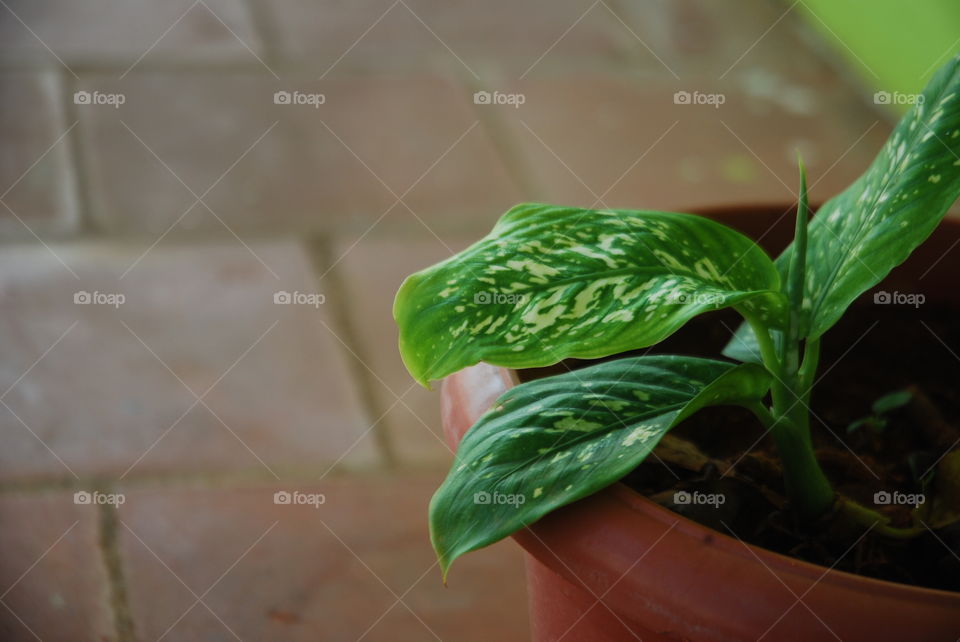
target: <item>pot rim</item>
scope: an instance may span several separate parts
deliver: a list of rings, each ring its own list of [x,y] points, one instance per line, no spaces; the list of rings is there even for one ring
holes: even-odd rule
[[[757,560],[745,550],[746,546],[762,559],[768,557],[776,559],[780,567],[816,580],[822,577],[825,582],[828,572],[834,584],[841,583],[869,589],[871,593],[885,593],[891,595],[910,593],[912,597],[951,602],[960,602],[960,592],[956,592],[907,584],[860,575],[792,557],[745,541],[739,541],[727,534],[696,522],[654,502],[621,482],[617,482],[606,489],[614,500],[632,510],[642,512],[664,523],[680,520],[675,528],[703,540],[702,533],[707,531],[713,536],[711,542],[704,545],[715,545],[749,561]]]

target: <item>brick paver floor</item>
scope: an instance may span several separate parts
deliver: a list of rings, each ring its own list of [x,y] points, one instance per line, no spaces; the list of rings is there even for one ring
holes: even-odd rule
[[[511,540],[464,558],[443,588],[429,547],[425,509],[451,458],[439,424],[438,395],[413,386],[398,357],[390,303],[403,276],[467,246],[513,203],[531,199],[584,205],[682,209],[791,202],[796,189],[795,150],[803,153],[818,201],[860,173],[889,131],[889,121],[803,24],[790,3],[750,0],[729,6],[709,0],[631,3],[614,0],[545,0],[478,2],[279,0],[8,0],[0,3],[0,342],[0,637],[5,640],[527,640],[522,553]],[[720,106],[682,98],[704,94],[723,95]],[[314,503],[281,503],[294,495]]]

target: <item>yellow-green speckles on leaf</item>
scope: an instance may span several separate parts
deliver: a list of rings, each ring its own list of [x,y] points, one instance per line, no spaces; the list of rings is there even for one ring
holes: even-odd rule
[[[702,258],[694,263],[694,268],[698,275],[707,280],[718,282],[722,282],[723,278],[713,261],[708,258]]]
[[[585,419],[568,416],[554,423],[554,427],[563,430],[589,432],[602,427],[602,425],[598,423],[589,421]]]
[[[629,405],[628,401],[612,399],[594,399],[590,401],[590,405],[592,406],[605,408],[614,412],[620,412]]]
[[[639,441],[645,442],[657,435],[660,431],[655,426],[641,425],[631,430],[631,432],[625,437],[621,443],[622,446],[629,447]]]
[[[599,278],[593,281],[576,294],[574,298],[574,305],[570,313],[570,318],[579,318],[583,317],[592,311],[594,302],[606,287],[621,280],[619,277],[607,277],[605,278]]]
[[[539,488],[535,488],[533,494],[533,498],[535,499],[539,497],[543,494],[543,488],[541,487],[537,487]]]
[[[496,319],[486,330],[485,334],[491,334],[501,325],[507,320],[507,316],[503,316]]]
[[[471,334],[478,334],[484,328],[492,322],[493,318],[488,316],[483,320],[476,325],[471,329]]]
[[[552,276],[556,276],[560,271],[553,267],[527,259],[525,260],[511,260],[506,263],[508,268],[518,271],[527,271],[534,277],[541,279]]]
[[[582,255],[588,258],[596,259],[602,261],[609,269],[615,269],[619,266],[618,262],[606,253],[598,251],[589,246],[583,245],[579,245],[569,248],[569,251],[578,254]]]
[[[602,322],[605,323],[617,322],[624,323],[633,321],[634,317],[634,314],[632,310],[626,308],[622,308],[612,312],[603,317]]]

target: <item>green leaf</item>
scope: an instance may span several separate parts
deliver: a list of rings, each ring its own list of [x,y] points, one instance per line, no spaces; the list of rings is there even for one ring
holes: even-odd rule
[[[960,194],[960,59],[959,55],[938,71],[923,92],[923,99],[904,116],[868,170],[846,190],[823,205],[809,226],[807,261],[807,284],[802,337],[818,338],[835,323],[858,296],[878,283],[928,237]],[[791,245],[776,262],[783,275],[792,261],[793,249]]]
[[[430,504],[431,537],[445,575],[454,558],[503,538],[558,508],[588,495],[618,480],[645,459],[666,431],[703,406],[735,404],[749,405],[763,398],[771,380],[766,370],[758,366],[679,356],[645,356],[614,360],[569,373],[522,384],[505,393],[467,433],[459,447],[453,467]]]
[[[852,433],[864,426],[877,430],[881,430],[885,426],[878,423],[878,418],[874,416],[867,416],[854,421],[848,425],[846,429],[847,433]]]
[[[809,205],[806,170],[802,160],[799,160],[800,178],[800,187],[796,217],[795,230],[793,245],[794,250],[791,254],[791,260],[787,268],[784,289],[790,308],[791,321],[788,328],[793,329],[793,315],[802,309],[805,292],[807,249],[807,244],[809,221]]]
[[[843,192],[823,205],[808,226],[805,297],[800,318],[800,337],[817,338],[833,326],[858,296],[883,280],[890,271],[905,260],[933,231],[960,194],[960,55],[938,71],[923,92],[923,98],[901,120],[868,170]],[[725,356],[747,362],[756,362],[756,339],[750,326],[743,322],[723,352]],[[792,243],[777,259],[776,264],[784,280],[793,259],[794,247]]]
[[[792,254],[785,271],[785,279],[784,292],[789,305],[788,322],[785,334],[776,348],[777,357],[786,372],[795,372],[799,367],[799,344],[804,321],[802,315],[806,289],[807,270],[806,265],[808,250],[807,242],[809,223],[808,193],[806,172],[803,162],[799,159],[800,177],[800,190],[799,194]]]
[[[760,347],[756,335],[750,325],[744,321],[738,328],[722,352],[723,356],[747,363],[763,363]],[[784,340],[783,332],[772,330],[771,337],[777,353],[781,351]]]
[[[641,211],[595,211],[535,204],[516,206],[498,222],[491,234],[460,254],[406,279],[397,296],[393,312],[400,328],[400,352],[411,374],[423,384],[481,361],[509,367],[535,367],[549,365],[569,357],[596,358],[656,344],[697,314],[730,306],[740,306],[767,324],[782,324],[785,314],[778,273],[768,256],[748,238],[716,222],[694,215]]]
[[[913,399],[913,394],[908,388],[890,393],[875,400],[871,406],[872,411],[878,415],[882,415],[902,407],[910,403]]]

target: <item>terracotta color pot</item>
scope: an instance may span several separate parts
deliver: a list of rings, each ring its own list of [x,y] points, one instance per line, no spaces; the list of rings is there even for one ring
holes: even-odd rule
[[[527,552],[527,571],[533,639],[539,642],[561,640],[598,642],[642,638],[645,642],[665,640],[732,641],[752,640],[791,641],[831,640],[889,642],[956,640],[960,634],[960,593],[931,590],[866,578],[810,564],[746,544],[726,534],[706,528],[656,504],[619,483],[549,515],[513,536]],[[515,384],[513,372],[481,363],[450,376],[442,384],[442,411],[445,434],[452,448],[498,396]],[[920,275],[929,270],[922,282],[927,300],[958,299],[954,275],[960,274],[960,252],[946,253],[960,235],[960,222],[948,219],[906,264],[896,269],[884,283],[887,290],[915,291]],[[760,241],[771,253],[778,253],[791,238],[793,215],[785,208],[758,208],[748,211],[707,213]],[[784,211],[783,221],[764,236],[771,223]]]

